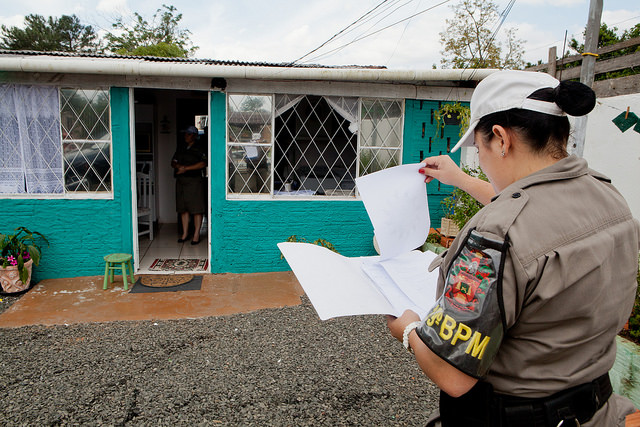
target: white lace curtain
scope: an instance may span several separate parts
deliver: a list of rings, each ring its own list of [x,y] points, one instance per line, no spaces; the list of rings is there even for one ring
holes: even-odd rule
[[[6,84],[0,86],[0,194],[47,194],[64,192],[64,185],[61,136],[60,132],[59,105],[58,89],[54,87]]]
[[[322,97],[333,110],[350,123],[348,129],[353,133],[358,132],[358,97],[327,96]],[[276,107],[275,116],[276,118],[297,105],[304,97],[304,95],[295,96],[297,95],[277,94],[276,97]]]

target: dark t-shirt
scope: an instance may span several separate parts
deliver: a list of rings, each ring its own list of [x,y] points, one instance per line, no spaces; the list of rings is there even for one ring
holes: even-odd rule
[[[196,142],[189,148],[185,145],[181,146],[174,154],[172,160],[176,160],[178,164],[185,166],[189,166],[202,161],[206,162],[207,158],[206,151],[201,143]],[[202,177],[202,169],[198,170],[192,170],[184,172],[181,176],[188,177]],[[177,177],[176,172],[174,169],[174,177]]]

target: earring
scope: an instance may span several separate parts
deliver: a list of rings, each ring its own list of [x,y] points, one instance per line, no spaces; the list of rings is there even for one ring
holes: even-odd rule
[[[504,157],[505,156],[505,152],[504,149],[501,153],[501,157]]]

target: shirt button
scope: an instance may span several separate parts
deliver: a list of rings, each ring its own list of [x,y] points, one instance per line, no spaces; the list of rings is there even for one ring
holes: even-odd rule
[[[516,192],[512,194],[512,198],[516,199],[520,197],[521,197],[521,193],[520,192]]]

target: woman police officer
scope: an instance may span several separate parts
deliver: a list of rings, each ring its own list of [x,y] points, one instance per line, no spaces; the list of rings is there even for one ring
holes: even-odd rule
[[[635,409],[629,400],[612,394],[608,373],[615,360],[615,337],[629,316],[635,297],[640,228],[624,200],[607,178],[589,169],[585,160],[566,154],[570,126],[566,115],[585,116],[595,106],[595,95],[589,87],[575,82],[560,82],[546,74],[518,71],[503,71],[492,74],[479,84],[472,95],[470,128],[455,147],[476,146],[480,164],[489,179],[490,184],[464,174],[447,155],[428,158],[422,171],[428,182],[433,179],[459,187],[486,205],[458,234],[450,249],[435,260],[430,269],[440,268],[436,305],[424,320],[408,309],[400,318],[388,317],[390,333],[413,351],[422,370],[441,388],[439,419],[443,426],[605,426],[624,425],[624,417]]]

